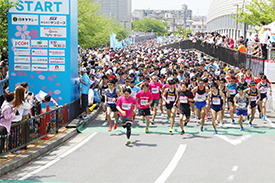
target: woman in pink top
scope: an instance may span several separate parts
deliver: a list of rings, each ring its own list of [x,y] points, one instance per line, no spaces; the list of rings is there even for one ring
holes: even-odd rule
[[[131,92],[131,89],[129,88],[124,88],[123,91],[124,96],[123,94],[121,97],[119,97],[116,103],[116,107],[120,116],[121,121],[123,128],[127,128],[127,130],[126,134],[128,141],[127,139],[126,145],[130,145],[131,143],[130,139],[131,131],[131,127],[132,121],[130,121],[130,119],[134,111],[134,114],[136,114],[137,106],[137,101],[134,97],[130,96]]]
[[[137,93],[136,97],[138,101],[139,115],[141,116],[140,120],[144,122],[145,122],[144,120],[146,119],[146,128],[145,132],[148,133],[149,133],[149,126],[150,120],[149,122],[150,114],[150,106],[153,101],[153,97],[151,92],[148,91],[148,87],[149,87],[148,83],[145,83],[141,85],[141,89],[143,89]],[[145,119],[144,118],[145,116]]]
[[[153,112],[153,118],[151,122],[151,124],[154,124],[154,120],[157,114],[157,107],[159,103],[160,96],[160,92],[162,88],[162,85],[159,81],[158,83],[158,78],[155,74],[152,78],[153,82],[152,81],[149,85],[149,91],[152,93],[153,97],[153,101],[151,105],[151,109]]]

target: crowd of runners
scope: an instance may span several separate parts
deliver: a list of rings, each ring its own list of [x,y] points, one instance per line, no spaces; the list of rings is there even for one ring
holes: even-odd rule
[[[160,121],[156,120],[157,113],[161,113],[161,117],[166,117],[166,122],[170,124],[168,131],[173,134],[173,128],[175,123],[179,122],[182,136],[185,132],[183,127],[189,124],[191,118],[200,126],[200,130],[203,131],[206,120],[211,117],[214,135],[218,133],[217,125],[222,126],[225,112],[229,112],[233,124],[239,125],[241,131],[244,131],[243,124],[248,123],[250,127],[253,127],[253,121],[255,117],[256,110],[259,110],[259,116],[262,120],[266,120],[266,104],[268,97],[268,88],[272,94],[270,83],[262,71],[257,77],[252,76],[250,69],[232,67],[227,64],[192,51],[179,49],[158,49],[156,41],[146,41],[128,47],[124,49],[114,51],[113,49],[80,49],[82,78],[90,78],[90,82],[85,82],[81,79],[82,87],[87,87],[93,91],[92,96],[87,89],[83,94],[88,96],[82,97],[83,105],[88,108],[91,97],[100,99],[103,104],[103,114],[109,125],[108,131],[116,130],[119,123],[127,130],[127,140],[126,144],[130,144],[131,125],[138,120],[142,121],[146,124],[145,133],[150,133],[150,125],[154,125]],[[177,114],[179,117],[179,121],[174,121]],[[114,116],[114,121],[112,121],[112,112]],[[237,122],[234,120],[237,116]]]

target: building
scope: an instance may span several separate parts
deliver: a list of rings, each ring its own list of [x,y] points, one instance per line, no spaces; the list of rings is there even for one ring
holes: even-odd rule
[[[246,1],[244,0],[213,0],[210,6],[207,17],[207,31],[216,32],[220,33],[220,34],[224,35],[228,34],[230,38],[231,37],[235,39],[239,37],[239,36],[243,36],[245,37],[247,31],[246,30],[246,26],[242,23],[234,21],[236,20],[231,16],[236,16],[237,14],[236,13],[238,8],[243,8]]]
[[[132,0],[96,0],[93,2],[100,4],[101,4],[101,10],[102,10],[101,14],[105,17],[111,18],[117,21],[126,28],[131,30],[131,14]]]
[[[205,20],[201,19],[203,20],[193,20],[192,25],[191,23],[190,30],[191,28],[193,32],[204,32],[208,29],[207,28]]]
[[[166,28],[169,32],[177,32],[178,28],[184,26],[182,27],[186,27],[187,26],[187,22],[188,20],[192,20],[192,10],[188,10],[188,9],[187,5],[183,4],[180,10],[153,10],[147,9],[149,10],[142,9],[138,9],[133,11],[132,18],[135,20],[140,20],[144,18],[149,18],[160,19],[168,22],[168,24]]]

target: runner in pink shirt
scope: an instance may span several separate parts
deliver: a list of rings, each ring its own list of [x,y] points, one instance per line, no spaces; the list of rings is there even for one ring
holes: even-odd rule
[[[130,96],[131,92],[131,89],[129,88],[124,88],[123,91],[124,96],[119,97],[116,103],[116,107],[120,116],[121,121],[123,128],[127,128],[127,130],[126,134],[128,141],[127,139],[126,145],[130,145],[131,143],[130,139],[131,133],[131,126],[132,122],[130,119],[133,114],[136,114],[137,106],[137,101],[134,97]]]
[[[145,120],[146,118],[146,128],[145,132],[148,133],[149,133],[149,129],[150,119],[149,121],[150,115],[150,106],[153,101],[153,97],[152,93],[148,91],[148,87],[149,87],[148,83],[145,83],[141,85],[141,89],[143,89],[137,93],[136,97],[138,101],[139,115],[141,116],[140,120],[144,122],[145,122]],[[145,117],[145,119],[143,118]]]
[[[149,85],[149,91],[152,93],[153,97],[153,101],[151,105],[151,109],[153,112],[153,118],[151,122],[151,124],[154,124],[154,121],[157,114],[157,107],[159,103],[160,96],[160,92],[162,88],[162,85],[159,81],[158,83],[158,78],[155,74],[152,78],[153,82],[152,81]]]

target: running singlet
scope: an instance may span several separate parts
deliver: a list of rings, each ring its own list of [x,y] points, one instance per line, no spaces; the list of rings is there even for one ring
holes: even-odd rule
[[[244,93],[244,97],[242,98],[241,99],[238,93],[237,96],[237,104],[239,105],[238,109],[241,110],[247,110],[247,106],[246,93]]]
[[[230,83],[228,83],[228,87],[227,85],[229,91],[230,97],[230,98],[234,98],[234,97],[237,93],[237,85],[235,82],[231,87]]]
[[[101,91],[101,95],[105,97],[105,89],[109,88],[107,87],[109,86],[104,86],[102,83]]]
[[[200,88],[198,87],[195,97],[196,100],[197,98],[197,102],[205,102],[206,95],[206,91],[205,86],[202,90],[198,89]]]
[[[118,97],[118,95],[116,93],[116,88],[114,88],[114,90],[111,94],[109,89],[108,88],[107,93],[107,104],[110,105],[115,105],[114,99]]]
[[[262,82],[260,82],[260,89],[263,88],[260,92],[262,94],[267,94],[268,86],[268,85],[267,81],[265,85],[262,84]]]
[[[212,92],[211,93],[211,108],[215,110],[221,110],[222,108],[223,102],[222,98],[220,94],[220,90],[219,89],[217,95],[213,95],[215,94]]]
[[[250,90],[248,94],[250,96],[251,100],[251,106],[253,106],[255,104],[256,107],[256,101],[258,97],[258,91],[257,87],[255,92],[254,93],[250,87]]]
[[[179,94],[180,107],[182,105],[184,106],[185,105],[189,106],[190,105],[190,101],[187,99],[193,99],[194,97],[193,98],[193,93],[187,90],[188,91],[182,92],[184,91],[179,91],[178,95]]]
[[[245,78],[245,82],[247,82],[250,87],[250,84],[252,80],[252,76],[248,77],[246,74]]]
[[[169,102],[170,100],[170,104],[175,102],[177,96],[176,95],[176,90],[175,88],[173,92],[172,93],[169,87],[168,90],[166,94],[166,98]]]

